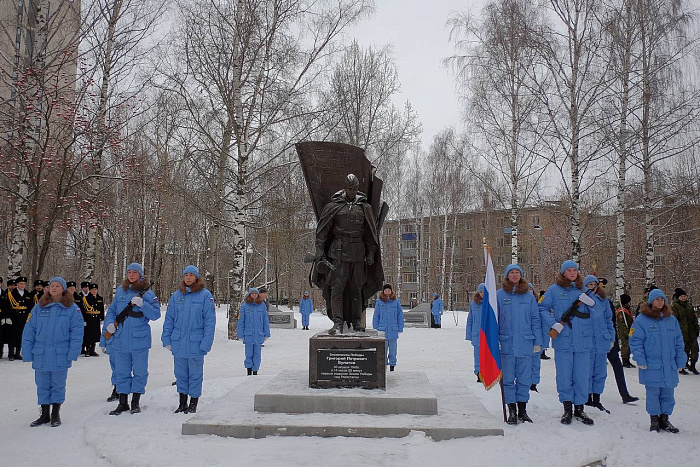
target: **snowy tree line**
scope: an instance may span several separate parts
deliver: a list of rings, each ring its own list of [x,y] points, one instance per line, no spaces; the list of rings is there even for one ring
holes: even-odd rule
[[[566,228],[571,257],[579,259],[596,246],[581,240],[588,212],[617,213],[617,296],[624,286],[628,230],[644,228],[645,282],[655,282],[654,248],[660,217],[698,202],[698,31],[691,2],[678,0],[503,0],[490,2],[479,12],[460,12],[446,19],[456,52],[444,62],[454,70],[465,118],[439,133],[425,150],[420,145],[421,121],[409,103],[394,105],[401,81],[390,46],[363,47],[351,38],[352,26],[373,14],[370,0],[179,0],[169,5],[149,0],[90,0],[49,6],[48,0],[4,1],[13,13],[2,25],[0,115],[4,130],[0,136],[0,226],[9,277],[21,273],[36,278],[58,273],[111,286],[118,281],[127,262],[142,261],[161,295],[169,293],[186,263],[198,264],[216,298],[237,302],[248,285],[267,283],[275,300],[305,288],[307,271],[299,257],[311,248],[315,221],[293,147],[300,140],[344,141],[364,148],[385,182],[384,194],[393,218],[405,223],[426,222],[443,235],[427,239],[446,245],[448,231],[457,228],[458,214],[471,209],[509,209],[512,261],[519,261],[518,227],[522,208],[546,204],[559,213]],[[453,283],[454,255],[442,253],[435,260],[448,293]],[[631,224],[624,214],[638,208],[646,215],[642,226]],[[400,254],[394,265],[396,278],[402,269]],[[678,221],[678,233],[688,227]]]

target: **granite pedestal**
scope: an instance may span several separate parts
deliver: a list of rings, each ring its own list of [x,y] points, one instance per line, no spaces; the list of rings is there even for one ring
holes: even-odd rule
[[[278,308],[274,306],[271,306],[268,314],[269,318],[269,323],[271,328],[288,328],[292,329],[297,327],[297,323],[293,311],[283,311]]]
[[[404,317],[404,327],[423,327],[427,328],[430,327],[430,318],[431,310],[430,305],[426,303],[423,303],[403,313]]]
[[[308,387],[306,372],[287,370],[275,377],[259,376],[248,378],[222,398],[204,407],[182,425],[182,435],[201,434],[240,438],[261,438],[272,436],[366,437],[370,438],[389,437],[398,438],[407,436],[413,431],[419,431],[436,441],[466,437],[504,435],[501,413],[490,414],[462,381],[450,381],[448,386],[434,391],[423,372],[391,372],[387,378],[386,391],[359,389],[313,389]],[[412,403],[429,411],[436,407],[438,412],[433,414],[397,413],[406,409]],[[323,413],[315,410],[349,410],[353,405],[360,410],[350,413]],[[314,402],[309,400],[309,395],[314,393],[327,399]],[[382,405],[392,407],[394,413],[389,413]],[[435,407],[428,399],[437,398]],[[349,398],[352,402],[340,402],[344,398]],[[364,397],[366,402],[357,402]]]

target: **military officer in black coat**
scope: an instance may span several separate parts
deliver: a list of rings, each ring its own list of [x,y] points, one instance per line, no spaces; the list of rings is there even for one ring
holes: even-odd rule
[[[26,277],[21,276],[16,279],[17,286],[7,294],[7,303],[9,311],[9,319],[11,322],[11,346],[9,356],[9,360],[22,360],[21,352],[22,334],[29,314],[34,305],[30,292],[26,290],[26,285],[27,281]]]
[[[85,325],[85,329],[83,343],[85,350],[85,355],[97,357],[99,354],[95,352],[96,343],[99,342],[101,333],[101,323],[104,319],[104,300],[98,293],[98,285],[94,283],[87,285],[89,293],[82,297],[82,305],[81,309]]]

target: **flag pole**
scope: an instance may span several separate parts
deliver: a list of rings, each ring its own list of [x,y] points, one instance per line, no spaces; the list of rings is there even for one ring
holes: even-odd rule
[[[499,383],[501,392],[502,410],[503,414],[503,421],[505,422],[507,421],[506,408],[504,388],[503,379],[502,374],[499,379]],[[485,254],[485,264],[487,259],[490,255],[491,249],[487,242],[486,237],[483,237],[482,240],[483,246],[489,254],[488,256]],[[497,310],[493,310],[496,312],[497,314]]]

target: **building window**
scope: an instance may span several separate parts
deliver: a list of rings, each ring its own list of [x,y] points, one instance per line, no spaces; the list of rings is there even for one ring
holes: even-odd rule
[[[403,277],[403,283],[416,283],[417,281],[417,274],[415,273],[404,273],[402,277]]]
[[[531,217],[532,225],[533,227],[537,225],[540,225],[540,220],[538,215],[536,215]]]
[[[466,239],[465,242],[465,248],[470,249],[472,248],[472,239]]]
[[[466,220],[464,224],[465,228],[465,230],[472,230],[473,226],[473,224],[472,220]]]
[[[655,264],[663,266],[664,264],[665,266],[665,255],[656,255],[655,258]]]

